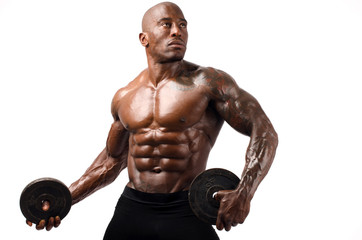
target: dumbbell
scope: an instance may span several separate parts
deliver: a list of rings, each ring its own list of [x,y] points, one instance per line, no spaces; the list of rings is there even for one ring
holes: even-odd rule
[[[216,193],[221,190],[233,190],[237,187],[241,180],[233,173],[225,169],[219,168],[214,168],[205,171],[201,173],[195,178],[191,184],[189,191],[189,200],[190,206],[196,216],[200,219],[209,224],[216,225],[218,210],[220,206],[220,202],[214,198]]]
[[[20,199],[20,205],[21,211],[27,220],[31,221],[33,223],[37,224],[43,219],[47,221],[51,217],[59,216],[61,220],[67,215],[70,210],[72,203],[72,198],[70,192],[68,188],[65,184],[58,180],[53,178],[39,178],[29,183],[24,189],[21,194]],[[43,210],[43,205],[47,201],[49,204],[49,208]]]

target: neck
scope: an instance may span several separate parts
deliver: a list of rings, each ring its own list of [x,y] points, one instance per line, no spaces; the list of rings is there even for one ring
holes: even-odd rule
[[[182,59],[177,61],[167,62],[157,62],[152,59],[153,58],[148,58],[148,73],[150,81],[157,87],[158,83],[165,79],[173,78],[177,75],[178,75],[181,70],[183,65],[183,61]]]

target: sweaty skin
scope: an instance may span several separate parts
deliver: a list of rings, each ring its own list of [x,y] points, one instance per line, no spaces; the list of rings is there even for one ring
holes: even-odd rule
[[[129,181],[128,186],[137,190],[150,193],[170,193],[187,190],[195,177],[205,170],[208,156],[225,121],[237,131],[251,138],[247,149],[245,166],[239,186],[233,191],[219,191],[215,197],[221,202],[216,226],[220,230],[224,229],[228,231],[231,227],[244,222],[249,212],[251,200],[258,186],[267,173],[272,163],[278,143],[277,135],[272,125],[255,98],[237,86],[233,78],[224,72],[213,68],[205,68],[183,60],[188,40],[187,22],[180,8],[175,4],[167,2],[154,6],[145,13],[142,23],[142,32],[139,37],[141,43],[146,49],[148,68],[143,71],[125,87],[118,90],[113,99],[111,109],[114,120],[110,130],[105,148],[86,171],[81,178],[72,184],[70,188],[74,204],[80,201],[99,189],[113,182],[123,169],[128,168]],[[45,221],[37,225],[37,229],[45,228],[49,229],[60,224],[59,219],[52,219],[45,227]]]
[[[143,72],[132,82],[117,93],[113,102],[113,114],[116,122],[119,121],[121,126],[130,133],[129,144],[128,170],[130,181],[128,186],[144,192],[159,193],[168,193],[187,190],[195,176],[205,170],[208,156],[223,123],[222,119],[215,110],[215,103],[210,102],[214,97],[211,89],[208,85],[207,70],[186,62],[182,62],[180,73],[174,78],[166,78],[155,87],[149,80],[147,69]],[[110,148],[111,152],[116,151],[118,147]]]

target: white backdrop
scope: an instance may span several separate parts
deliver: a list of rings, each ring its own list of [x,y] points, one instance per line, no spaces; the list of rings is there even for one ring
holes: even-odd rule
[[[240,86],[258,99],[277,130],[280,142],[274,164],[253,199],[250,214],[245,223],[227,232],[219,232],[221,239],[280,239],[346,239],[355,240],[362,239],[361,148],[361,88],[358,82],[362,80],[362,3],[358,0],[307,0],[209,1],[175,1],[182,9],[189,23],[189,43],[185,59],[204,66],[211,66],[224,70],[234,77]],[[138,40],[143,13],[159,1],[42,0],[0,0],[0,112],[1,189],[0,210],[1,239],[76,239],[101,239],[113,212],[114,207],[127,181],[127,173],[123,172],[115,182],[74,206],[59,228],[48,232],[27,227],[19,208],[20,193],[27,183],[35,179],[48,176],[60,179],[68,185],[80,177],[104,146],[111,122],[110,103],[114,93],[137,75],[146,65],[145,52]],[[227,168],[240,175],[243,167],[248,138],[240,135],[225,124],[217,142],[210,155],[209,167]]]

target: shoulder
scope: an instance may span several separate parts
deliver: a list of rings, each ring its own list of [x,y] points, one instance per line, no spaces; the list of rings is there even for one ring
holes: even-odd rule
[[[184,73],[188,79],[192,79],[193,84],[197,85],[207,92],[210,97],[215,100],[226,100],[231,97],[233,98],[237,97],[245,92],[238,85],[232,76],[222,70],[211,67],[205,67],[197,65],[192,63],[186,62],[185,66],[187,71],[185,71],[187,74]]]
[[[211,67],[202,67],[201,69],[205,79],[206,80],[211,84],[214,83],[216,83],[218,79],[224,83],[233,82],[235,82],[233,78],[227,73],[219,69],[218,69]]]
[[[241,94],[242,91],[232,76],[222,70],[211,67],[200,67],[198,80],[199,84],[204,86],[214,99],[227,100],[232,95],[236,97],[235,95]]]
[[[131,92],[135,90],[136,90],[139,85],[139,83],[144,79],[145,71],[146,73],[147,69],[145,69],[134,79],[125,86],[119,89],[115,94],[112,100],[111,110],[113,115],[115,116],[120,105],[125,96]]]
[[[206,67],[200,66],[190,62],[185,62],[183,74],[193,76],[195,77],[194,82],[197,83],[202,84],[206,84],[210,86],[212,86],[216,84],[218,80],[222,81],[226,83],[233,82],[235,83],[234,79],[228,74],[225,72],[221,70],[211,67]],[[187,73],[189,74],[184,74]]]
[[[113,100],[113,102],[121,100],[122,98],[130,92],[138,88],[141,81],[142,82],[144,78],[145,74],[147,70],[148,69],[146,69],[142,71],[136,78],[131,81],[125,86],[119,89],[115,94]]]

